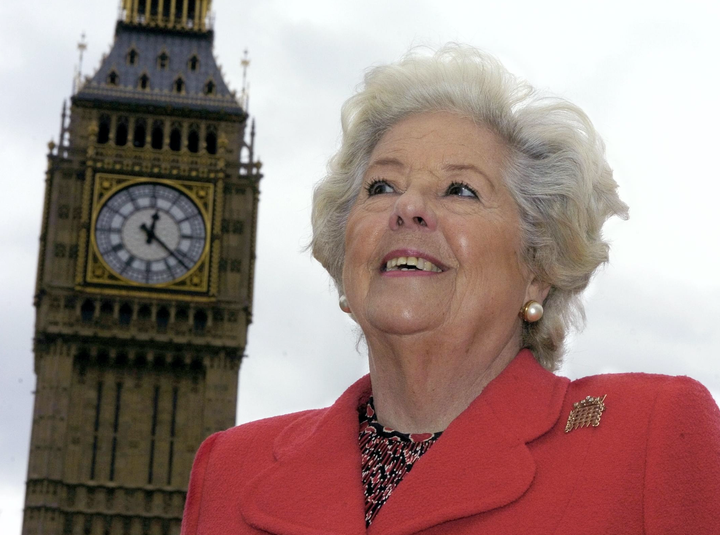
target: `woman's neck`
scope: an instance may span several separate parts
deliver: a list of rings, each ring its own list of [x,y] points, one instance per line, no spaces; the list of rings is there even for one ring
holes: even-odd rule
[[[472,341],[440,340],[436,337],[418,336],[406,336],[368,340],[370,369],[374,402],[378,420],[382,424],[404,433],[422,433],[443,431],[482,391],[488,383],[498,376],[520,350],[519,337],[514,337],[499,347],[477,347]]]

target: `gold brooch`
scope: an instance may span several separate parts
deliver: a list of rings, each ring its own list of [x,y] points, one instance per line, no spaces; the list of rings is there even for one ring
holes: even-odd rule
[[[588,396],[581,401],[573,404],[573,408],[569,415],[565,430],[566,433],[578,428],[591,426],[598,427],[600,422],[601,417],[606,408],[604,402],[606,395],[601,398]]]

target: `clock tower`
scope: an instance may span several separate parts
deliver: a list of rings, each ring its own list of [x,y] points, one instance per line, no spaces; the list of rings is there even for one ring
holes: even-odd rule
[[[252,292],[260,169],[253,152],[254,127],[248,128],[247,104],[230,91],[214,58],[210,0],[123,0],[112,48],[93,76],[77,83],[68,112],[63,108],[60,138],[49,150],[36,291],[35,371],[37,380],[22,534],[163,535],[178,534],[193,455],[205,436],[235,424],[238,376],[252,314]]]

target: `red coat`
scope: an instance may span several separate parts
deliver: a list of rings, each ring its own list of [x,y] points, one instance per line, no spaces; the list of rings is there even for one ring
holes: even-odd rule
[[[549,373],[538,365],[529,351],[523,351],[450,426],[400,483],[366,532],[386,535],[423,534],[691,534],[720,534],[720,412],[706,389],[691,378],[641,374],[603,375],[572,381]],[[365,532],[357,405],[369,395],[370,381],[366,376],[348,389],[331,407],[257,421],[213,435],[199,449],[192,472],[183,523],[182,535],[203,534],[361,535]],[[598,426],[564,431],[573,404],[588,396],[605,396],[605,410]]]

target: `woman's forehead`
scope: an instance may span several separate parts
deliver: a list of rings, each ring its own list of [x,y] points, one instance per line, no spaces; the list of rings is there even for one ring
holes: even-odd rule
[[[459,174],[474,173],[492,181],[505,160],[508,150],[505,144],[489,129],[467,118],[448,112],[431,112],[411,115],[398,122],[385,133],[374,148],[370,156],[366,174],[377,172],[396,172],[402,174],[419,167],[430,167],[434,171],[446,174]]]

